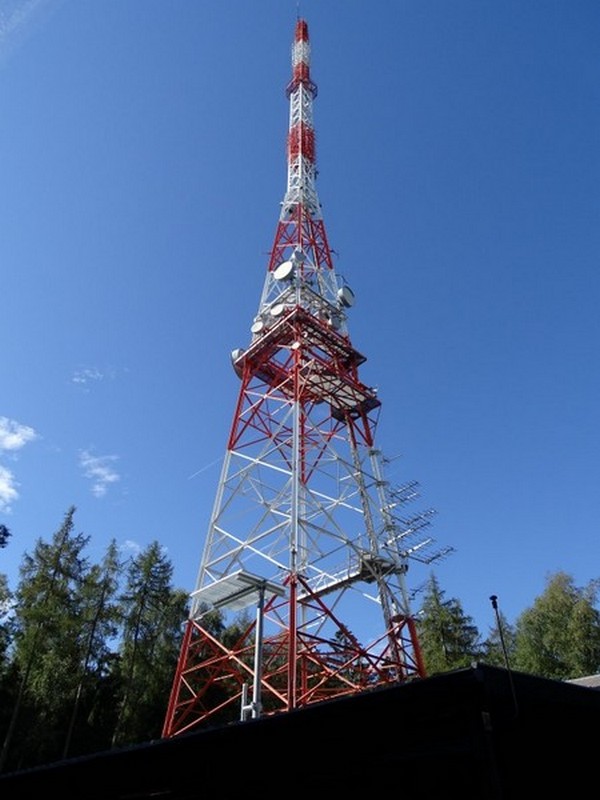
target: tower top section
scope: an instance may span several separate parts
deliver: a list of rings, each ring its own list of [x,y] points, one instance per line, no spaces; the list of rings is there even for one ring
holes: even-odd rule
[[[288,219],[298,210],[298,205],[314,219],[320,218],[320,207],[315,186],[316,174],[316,153],[312,103],[317,94],[317,86],[310,78],[310,46],[307,22],[299,18],[296,24],[294,41],[292,47],[292,77],[286,88],[286,94],[290,101],[290,115],[287,145],[288,165],[287,191],[282,206],[281,221]]]
[[[346,311],[353,303],[353,295],[349,288],[341,284],[334,268],[316,188],[316,155],[313,119],[313,101],[317,93],[317,88],[310,75],[310,46],[307,22],[302,19],[297,19],[292,47],[292,75],[286,90],[289,101],[289,127],[287,135],[287,184],[284,198],[280,205],[280,214],[258,312],[252,325],[253,343],[262,338],[284,314],[299,307],[341,336],[347,336]],[[241,363],[236,361],[236,370],[240,369]]]
[[[298,87],[302,83],[310,93],[313,99],[317,94],[317,86],[310,80],[310,45],[307,21],[298,18],[296,25],[294,42],[292,46],[292,78],[286,89],[286,93],[289,98]]]

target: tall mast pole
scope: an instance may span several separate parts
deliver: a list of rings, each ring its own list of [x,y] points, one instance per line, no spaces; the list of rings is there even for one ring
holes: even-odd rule
[[[248,687],[252,684],[262,714],[274,714],[383,685],[423,677],[425,672],[404,578],[411,560],[428,564],[446,552],[431,552],[432,538],[422,538],[432,512],[405,515],[404,508],[418,495],[415,482],[394,488],[384,479],[384,459],[374,440],[381,403],[376,390],[361,382],[358,369],[367,359],[353,347],[348,331],[348,314],[354,303],[354,294],[335,272],[316,187],[316,156],[313,105],[318,90],[310,75],[310,43],[306,20],[298,19],[292,49],[292,75],[286,90],[290,105],[287,144],[287,183],[256,314],[251,322],[247,347],[232,350],[231,358],[240,386],[187,623],[164,726],[164,736],[175,736],[210,720],[213,724],[239,718],[239,706],[248,711]],[[248,611],[256,609],[256,622]],[[229,624],[227,637],[220,631]]]

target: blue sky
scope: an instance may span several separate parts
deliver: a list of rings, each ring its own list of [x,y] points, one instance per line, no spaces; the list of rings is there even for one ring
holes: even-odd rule
[[[597,355],[600,338],[600,4],[591,0],[301,0],[0,0],[0,276],[0,519],[14,534],[0,556],[0,568],[15,589],[22,554],[58,529],[69,506],[76,506],[75,528],[91,537],[89,557],[99,560],[113,536],[126,554],[159,539],[174,564],[176,586],[193,590],[239,384],[228,354],[248,342],[285,188],[290,52],[297,12],[307,19],[311,36],[320,199],[337,267],[357,297],[348,322],[352,343],[367,356],[360,378],[378,389],[382,405],[377,444],[391,460],[392,482],[420,481],[419,507],[437,510],[431,535],[456,552],[434,568],[447,597],[457,597],[485,636],[494,620],[490,594],[511,622],[543,592],[548,574],[564,569],[580,587],[600,575],[600,378]],[[410,567],[409,586],[419,588],[430,570]]]

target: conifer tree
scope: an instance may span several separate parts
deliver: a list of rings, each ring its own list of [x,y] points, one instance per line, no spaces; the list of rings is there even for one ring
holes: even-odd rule
[[[432,572],[425,590],[424,599],[420,613],[417,618],[417,625],[419,640],[427,674],[431,675],[469,666],[473,661],[477,661],[481,655],[481,648],[479,642],[479,633],[471,617],[465,614],[459,600],[455,598],[445,599],[445,593],[441,588],[436,577]]]
[[[10,615],[12,604],[12,595],[9,589],[7,576],[0,573],[0,678],[4,673],[8,665],[8,656],[11,638],[10,625]]]
[[[483,643],[481,650],[481,657],[484,662],[490,665],[506,668],[513,668],[515,648],[515,629],[508,621],[502,612],[498,609],[498,618],[490,628],[488,636]]]
[[[160,738],[179,650],[182,624],[186,616],[187,595],[183,591],[174,589],[172,585],[173,568],[158,542],[154,541],[129,564],[125,590],[120,599],[123,624],[117,672],[121,688],[120,708],[112,740],[113,747]]]
[[[9,539],[12,534],[5,524],[0,524],[0,548],[5,548],[8,544]]]
[[[68,510],[60,527],[49,542],[38,539],[32,554],[25,554],[20,570],[20,581],[15,594],[13,651],[19,686],[4,739],[0,765],[0,771],[4,767],[10,748],[14,749],[12,757],[21,766],[44,762],[59,757],[61,732],[56,728],[60,713],[68,698],[73,697],[82,656],[79,633],[81,625],[80,616],[79,588],[87,570],[87,561],[83,554],[90,537],[74,533],[74,505]]]
[[[74,753],[80,754],[109,747],[115,718],[115,702],[110,690],[114,683],[111,679],[110,672],[114,659],[111,647],[118,633],[119,610],[116,604],[116,599],[122,567],[116,542],[111,540],[101,565],[93,565],[83,580],[80,590],[80,629],[78,634],[81,644],[82,659],[78,681],[67,727],[63,751],[63,758]]]
[[[12,631],[11,618],[12,596],[8,586],[8,580],[5,574],[0,574],[0,744],[10,723],[11,715],[16,699],[14,671],[11,666],[11,651]]]

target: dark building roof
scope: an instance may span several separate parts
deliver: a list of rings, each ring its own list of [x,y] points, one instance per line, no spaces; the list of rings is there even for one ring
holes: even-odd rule
[[[199,731],[168,739],[0,776],[0,796],[5,800],[29,800],[33,797],[55,797],[82,800],[189,800],[201,798],[252,798],[304,793],[311,797],[373,797],[375,792],[407,800],[473,800],[553,797],[564,786],[570,799],[597,782],[596,763],[592,757],[600,718],[600,692],[569,682],[554,681],[480,664],[470,668],[371,691],[264,718]]]

